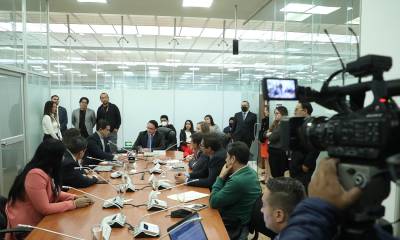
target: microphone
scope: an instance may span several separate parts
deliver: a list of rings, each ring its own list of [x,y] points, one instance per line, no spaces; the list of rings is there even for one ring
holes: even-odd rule
[[[99,200],[101,200],[115,206],[119,209],[120,212],[118,214],[114,214],[103,218],[102,223],[102,224],[106,224],[112,227],[124,227],[125,222],[126,218],[122,211],[123,203],[123,199],[122,202],[122,206],[115,202],[114,199],[108,199],[108,200],[95,195],[79,189],[69,186],[63,186],[63,188],[70,189],[86,194]]]
[[[100,162],[111,164],[113,164],[117,163],[119,166],[123,164],[121,162],[117,160],[109,161],[102,159],[92,157],[88,156],[85,158],[93,160]]]
[[[121,149],[125,151],[134,155],[136,154],[131,150],[129,150],[123,147],[120,148]],[[118,145],[111,141],[110,140],[107,144],[110,146],[111,145],[115,146],[115,147],[119,148],[118,146]]]
[[[134,236],[135,238],[148,237],[156,237],[160,235],[160,230],[158,225],[153,224],[146,222],[143,221],[143,219],[149,216],[157,214],[163,212],[168,211],[175,208],[183,206],[185,204],[178,204],[180,205],[171,206],[173,207],[163,209],[155,212],[146,214],[140,218],[138,226],[134,229]]]
[[[103,208],[110,208],[110,207],[118,205],[119,206],[122,208],[124,205],[124,199],[119,196],[106,200],[105,201],[103,205]],[[97,177],[103,180],[114,189],[117,193],[117,194],[120,193],[121,189],[114,186],[113,184],[103,177],[95,172],[94,170],[87,167],[75,167],[76,170],[76,168],[81,169],[85,169],[91,172]],[[114,203],[115,204],[110,204],[110,203]]]
[[[70,235],[69,235],[62,233],[47,229],[39,227],[23,224],[19,224],[16,226],[25,228],[36,229],[42,231],[43,231],[54,234],[61,236],[66,237],[73,239],[80,240],[86,240],[83,238],[78,237]]]
[[[176,146],[181,143],[185,141],[180,141],[172,145],[165,149],[165,151],[167,151],[174,147],[175,146]]]
[[[194,179],[189,181],[188,181],[185,183],[180,184],[173,186],[169,187],[159,190],[159,192],[163,192],[167,190],[171,190],[171,189],[186,185],[189,183],[196,182],[200,180],[198,179]]]

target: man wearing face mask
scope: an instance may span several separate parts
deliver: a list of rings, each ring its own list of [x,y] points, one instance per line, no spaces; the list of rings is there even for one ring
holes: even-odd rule
[[[161,126],[164,127],[170,128],[172,130],[176,133],[176,129],[175,129],[174,125],[169,123],[169,119],[167,115],[161,115],[160,118]]]
[[[222,217],[225,226],[231,239],[239,239],[237,240],[247,239],[249,231],[248,227],[251,217],[253,207],[257,199],[261,193],[261,189],[258,180],[257,174],[251,167],[247,166],[250,154],[249,149],[245,143],[241,142],[235,142],[228,145],[226,159],[226,163],[222,169],[213,186],[210,198],[210,206],[213,208],[218,209]]]
[[[233,141],[232,138],[232,133],[234,132],[235,128],[235,119],[234,117],[230,117],[229,120],[229,125],[223,129],[223,134],[224,132],[227,143],[231,143]]]
[[[95,176],[91,177],[86,176],[84,170],[76,169],[75,168],[80,166],[80,162],[85,154],[87,143],[86,139],[80,136],[79,130],[73,128],[65,131],[65,135],[63,141],[67,148],[62,163],[62,177],[63,185],[66,185],[77,188],[83,188],[88,187],[98,182],[98,180]]]
[[[257,116],[256,114],[249,111],[249,102],[247,101],[242,101],[241,106],[242,111],[235,114],[235,122],[236,124],[235,129],[233,133],[233,140],[236,141],[241,141],[245,143],[250,148],[251,144],[255,137],[254,136],[254,131],[255,125],[257,121]]]

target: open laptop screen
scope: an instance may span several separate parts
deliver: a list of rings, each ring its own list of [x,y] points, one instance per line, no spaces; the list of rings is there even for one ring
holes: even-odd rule
[[[201,222],[201,218],[199,217],[198,213],[195,213],[182,220],[168,229],[169,235],[171,240],[184,240],[191,239],[202,240],[206,240],[208,239],[205,232]]]

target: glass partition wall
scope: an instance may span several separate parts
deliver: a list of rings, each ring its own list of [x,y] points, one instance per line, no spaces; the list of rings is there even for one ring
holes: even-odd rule
[[[5,105],[0,117],[6,125],[5,133],[0,134],[0,194],[6,196],[17,173],[23,168],[25,163],[32,157],[43,136],[41,124],[44,102],[49,99],[50,88],[48,71],[49,61],[48,28],[48,0],[3,0],[0,5],[0,83],[3,100]]]

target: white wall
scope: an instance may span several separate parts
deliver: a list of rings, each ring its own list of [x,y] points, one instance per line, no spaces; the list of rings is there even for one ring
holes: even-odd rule
[[[397,24],[400,22],[400,16],[398,12],[400,8],[400,1],[396,0],[363,0],[361,8],[361,55],[372,54],[377,54],[391,56],[393,59],[393,65],[391,70],[383,76],[386,79],[400,78],[400,50],[399,46],[400,38],[400,32]],[[384,205],[386,208],[386,213],[385,218],[390,221],[400,218],[400,205],[399,201],[400,197],[400,191],[399,187],[395,188],[395,184],[392,184],[391,194],[388,199],[385,200]],[[397,223],[397,235],[400,235],[400,227]]]
[[[119,146],[122,146],[124,141],[135,141],[139,131],[145,130],[147,121],[151,119],[159,120],[160,115],[167,114],[170,120],[175,126],[177,130],[182,128],[185,120],[190,119],[195,123],[201,121],[206,114],[211,114],[215,122],[221,129],[227,125],[230,117],[240,110],[240,105],[242,97],[250,98],[251,110],[257,112],[258,110],[258,93],[252,94],[245,93],[238,91],[210,91],[152,90],[119,89],[106,90],[110,97],[110,102],[114,103],[120,108],[122,119],[122,125],[118,140]],[[102,90],[72,89],[51,89],[51,95],[56,94],[60,97],[60,104],[67,109],[69,121],[69,127],[72,127],[71,122],[71,114],[73,110],[79,107],[79,101],[80,97],[85,96],[89,98],[89,108],[96,111],[100,103],[99,96]]]

